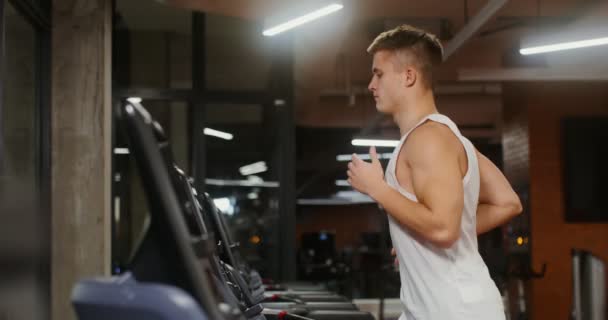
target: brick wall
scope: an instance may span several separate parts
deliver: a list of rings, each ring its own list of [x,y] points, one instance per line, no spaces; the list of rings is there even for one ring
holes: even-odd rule
[[[512,184],[516,186],[527,185],[529,182],[529,151],[527,110],[522,95],[518,94],[524,88],[520,85],[513,84],[505,85],[503,120],[503,135],[502,139],[503,151],[503,169],[504,173]]]

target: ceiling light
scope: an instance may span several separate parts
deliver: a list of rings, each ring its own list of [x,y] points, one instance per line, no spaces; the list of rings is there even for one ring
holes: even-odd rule
[[[127,101],[131,103],[138,104],[142,102],[142,98],[138,97],[131,97],[127,98]]]
[[[520,54],[524,55],[528,55],[567,50],[588,47],[598,46],[603,45],[608,45],[608,37],[604,37],[602,38],[598,38],[583,40],[567,42],[563,42],[554,44],[537,46],[525,48],[520,49]]]
[[[281,185],[276,181],[268,181],[256,182],[249,179],[245,180],[234,180],[218,179],[208,178],[204,180],[207,185],[222,186],[248,187],[256,187],[277,188]]]
[[[338,186],[351,186],[349,182],[346,180],[335,180],[335,185]]]
[[[399,140],[393,140],[371,139],[353,139],[351,143],[355,146],[366,146],[387,147],[395,147],[399,144]]]
[[[356,191],[340,191],[328,198],[319,198],[301,199],[297,199],[296,203],[299,205],[344,205],[367,204],[372,204],[376,202],[369,196]]]
[[[230,198],[216,198],[218,199],[213,199],[213,201],[216,207],[223,213],[229,215],[233,215],[234,213],[234,207]]]
[[[265,162],[264,161],[260,161],[249,165],[243,166],[239,168],[239,172],[243,175],[248,175],[255,174],[267,171],[267,167]]]
[[[273,36],[296,27],[317,19],[340,10],[343,8],[343,4],[333,3],[329,5],[322,8],[309,13],[279,24],[263,31],[263,36]]]
[[[113,153],[116,154],[129,154],[129,149],[127,148],[114,148]]]
[[[227,140],[231,140],[233,139],[233,135],[232,134],[216,130],[210,128],[206,128],[204,129],[204,133],[205,135],[214,136],[223,139]]]
[[[342,154],[336,156],[336,160],[339,161],[344,162],[353,160],[352,159],[352,154]],[[379,159],[389,159],[392,157],[392,153],[380,153],[379,155],[378,153]],[[370,160],[371,158],[369,154],[357,154],[358,157],[362,160]]]
[[[247,180],[248,181],[253,184],[260,184],[264,182],[264,180],[260,177],[256,175],[252,174],[250,175],[248,175]],[[265,165],[264,166],[265,168]]]

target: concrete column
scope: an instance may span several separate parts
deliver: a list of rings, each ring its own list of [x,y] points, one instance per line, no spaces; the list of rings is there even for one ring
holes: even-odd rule
[[[76,319],[70,301],[70,294],[73,286],[80,278],[110,274],[110,236],[111,138],[111,21],[112,9],[111,0],[53,0],[52,59],[52,206],[51,310],[52,320]]]

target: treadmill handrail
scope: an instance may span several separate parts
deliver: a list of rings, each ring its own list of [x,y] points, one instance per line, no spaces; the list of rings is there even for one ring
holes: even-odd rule
[[[117,111],[126,131],[130,148],[140,171],[149,204],[152,223],[152,228],[158,228],[162,225],[174,240],[178,255],[186,272],[185,276],[189,281],[189,287],[185,288],[197,300],[212,319],[220,319],[225,318],[212,298],[213,294],[209,283],[205,280],[192,248],[187,226],[181,213],[181,209],[170,177],[164,160],[158,148],[157,142],[152,127],[152,120],[148,112],[138,103],[124,102]]]

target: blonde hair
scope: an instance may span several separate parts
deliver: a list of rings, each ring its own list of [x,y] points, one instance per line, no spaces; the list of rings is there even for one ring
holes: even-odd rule
[[[384,32],[377,36],[367,50],[368,53],[373,54],[379,51],[386,50],[395,52],[402,62],[407,59],[417,66],[422,75],[426,85],[432,88],[433,78],[433,69],[443,61],[443,47],[438,38],[434,35],[421,29],[408,25],[402,25]]]

